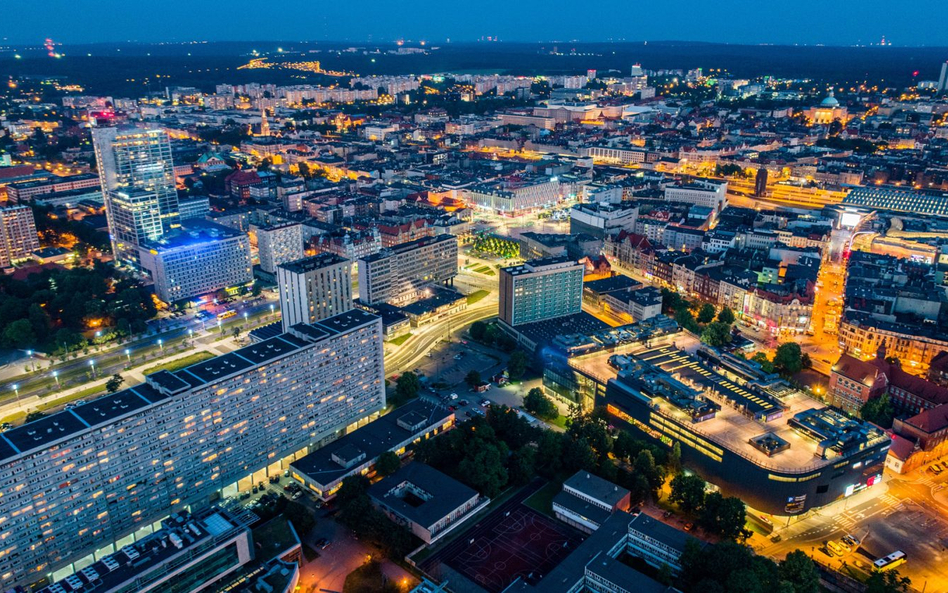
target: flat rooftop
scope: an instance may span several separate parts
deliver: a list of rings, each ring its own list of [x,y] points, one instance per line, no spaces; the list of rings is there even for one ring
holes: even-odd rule
[[[404,427],[399,423],[400,419],[408,420],[410,425],[415,425],[418,420],[424,419],[424,428],[444,423],[455,415],[442,406],[430,404],[420,400],[415,400],[394,410],[292,463],[291,467],[314,482],[325,486],[348,475],[352,471],[352,467],[343,467],[333,459],[334,454],[340,453],[348,458],[353,450],[357,450],[365,454],[365,460],[371,460],[411,438],[417,433]]]
[[[322,253],[317,255],[290,262],[284,263],[277,266],[293,273],[300,274],[340,264],[348,261],[347,259],[338,255],[331,253]]]

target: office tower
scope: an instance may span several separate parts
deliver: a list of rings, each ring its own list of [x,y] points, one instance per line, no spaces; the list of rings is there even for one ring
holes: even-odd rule
[[[153,279],[157,297],[167,303],[173,303],[213,293],[221,289],[250,283],[253,279],[252,265],[249,238],[242,232],[209,222],[196,220],[185,221],[185,226],[166,234],[155,240],[145,240],[140,247],[140,265]]]
[[[418,299],[427,286],[449,283],[457,275],[458,259],[457,236],[443,234],[435,237],[427,237],[386,248],[376,254],[359,259],[358,271],[360,302],[369,305],[384,303],[403,305]]]
[[[299,260],[305,256],[303,241],[302,225],[298,223],[285,223],[256,229],[258,252],[261,270],[270,274],[275,274],[279,265]]]
[[[765,196],[768,180],[768,170],[762,166],[756,173],[755,182],[755,196],[760,197]]]
[[[373,417],[385,406],[381,318],[359,310],[353,310],[311,325],[297,325],[285,333],[177,371],[160,371],[147,376],[146,382],[0,433],[0,588],[5,590],[32,582],[61,569],[83,567],[129,542],[151,533],[155,522],[187,508],[194,512],[224,497],[232,497],[288,469],[289,464]]]
[[[937,92],[945,92],[948,88],[948,60],[942,64],[939,78],[937,86]]]
[[[0,267],[8,267],[14,262],[29,258],[32,252],[40,248],[32,210],[26,206],[15,206],[0,209]]]
[[[500,269],[499,287],[500,293],[499,314],[500,320],[512,327],[523,324],[581,313],[584,268],[582,264],[567,257],[552,257],[528,261],[521,265]]]
[[[297,323],[310,323],[348,311],[352,308],[351,261],[335,254],[325,253],[277,266],[277,279],[279,288],[282,319],[284,332]]]
[[[164,131],[132,128],[105,127],[93,129],[92,134],[114,255],[118,264],[139,268],[139,246],[146,240],[156,240],[169,230],[178,226],[178,201],[169,138]]]

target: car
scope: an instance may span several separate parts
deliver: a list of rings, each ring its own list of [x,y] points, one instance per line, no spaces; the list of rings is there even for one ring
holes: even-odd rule
[[[673,515],[672,511],[669,511],[667,510],[663,512],[662,517],[665,519],[667,519]]]
[[[489,407],[491,406],[491,402],[490,401],[485,399],[480,402],[480,406],[483,407]]]
[[[457,408],[456,407],[452,405],[453,406],[448,406],[448,411],[453,412],[457,410]]]
[[[781,535],[777,534],[775,534],[771,536],[770,540],[774,543],[779,543],[782,539]]]
[[[459,400],[457,405],[460,407],[464,407],[470,404],[469,403],[467,400]]]
[[[302,492],[295,492],[291,497],[292,500],[296,500],[302,496]]]
[[[259,490],[257,486],[255,486],[252,488],[252,492],[253,494],[257,494]]]
[[[849,545],[850,549],[856,549],[860,544],[859,540],[854,536],[848,534],[842,538],[842,541]]]
[[[318,544],[320,549],[324,550],[328,548],[331,544],[332,542],[325,538],[322,538]]]
[[[840,546],[837,542],[833,541],[829,541],[826,543],[826,547],[829,552],[831,556],[843,556],[845,552],[842,546]]]
[[[455,393],[451,393],[449,396],[451,400],[457,400],[459,396]]]
[[[458,353],[452,358],[457,361],[461,360],[462,356],[460,353]]]
[[[694,524],[690,522],[686,522],[684,526],[684,530],[687,532],[689,532],[694,528]]]

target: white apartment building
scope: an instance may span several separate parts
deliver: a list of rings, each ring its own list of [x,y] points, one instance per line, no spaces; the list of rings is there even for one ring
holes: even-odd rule
[[[352,308],[352,300],[351,261],[330,252],[317,255],[277,266],[277,280],[279,288],[282,319],[284,331],[299,323],[312,323],[347,311]]]
[[[32,210],[27,206],[14,206],[7,208],[0,208],[0,267],[8,267],[14,262],[31,257],[32,252],[40,248],[39,242]]]
[[[302,259],[305,255],[302,230],[302,225],[298,223],[285,223],[256,229],[257,244],[260,267],[264,272],[275,275],[278,265]]]
[[[372,255],[359,260],[358,270],[360,301],[367,305],[382,303],[405,305],[419,298],[426,287],[437,284],[448,284],[457,275],[458,261],[458,244],[456,235],[443,234],[435,237],[427,237],[392,246]]]
[[[592,146],[584,149],[585,155],[592,157],[598,163],[603,163],[623,165],[638,164],[646,162],[647,151],[641,148],[625,147],[597,146]]]
[[[187,227],[166,235],[155,241],[147,241],[139,247],[141,267],[151,274],[157,297],[168,304],[212,293],[223,288],[246,284],[252,281],[253,275],[249,238],[246,234],[206,221],[193,220],[187,222]]]
[[[231,497],[288,468],[289,463],[378,415],[385,405],[381,318],[356,309],[311,325],[296,325],[288,332],[175,372],[161,371],[147,376],[146,382],[1,433],[0,444],[0,588],[30,583],[61,569],[73,571],[153,532],[161,519],[182,510],[200,508],[224,497]]]
[[[717,213],[721,212],[727,204],[727,182],[704,179],[697,179],[691,182],[665,186],[664,199],[670,201],[683,202],[711,208]]]
[[[479,184],[466,191],[468,195],[468,201],[479,207],[508,215],[518,215],[554,205],[561,200],[560,184],[557,177],[551,177],[539,176],[530,178],[512,177],[496,182]]]
[[[499,288],[499,317],[503,322],[512,327],[523,324],[581,313],[584,269],[584,265],[565,256],[532,260],[520,265],[500,269]]]

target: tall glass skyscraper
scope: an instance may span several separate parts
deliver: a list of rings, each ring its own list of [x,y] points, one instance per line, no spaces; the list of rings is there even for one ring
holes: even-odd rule
[[[178,226],[178,199],[175,184],[170,141],[165,131],[134,128],[105,127],[93,129],[92,133],[114,255],[117,264],[140,268],[138,248],[143,241],[157,239],[170,230]]]

